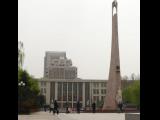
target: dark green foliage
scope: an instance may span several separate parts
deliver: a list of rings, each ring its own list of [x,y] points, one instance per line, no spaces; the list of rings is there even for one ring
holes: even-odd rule
[[[31,108],[35,107],[36,105],[38,108],[37,104],[38,100],[37,102],[37,97],[39,94],[39,90],[40,92],[38,85],[38,81],[29,75],[26,70],[24,70],[20,69],[18,72],[18,82],[23,81],[25,84],[25,86],[17,86],[19,87],[18,92],[18,101],[19,109],[20,111],[18,112],[29,112]]]
[[[135,82],[126,88],[124,89],[123,90],[122,97],[123,95],[123,101],[126,101],[133,104],[137,105],[137,107],[140,107],[140,80],[135,80]]]
[[[24,59],[24,49],[23,44],[20,40],[18,43],[18,83],[22,82],[25,83],[25,86],[18,86],[18,107],[19,113],[28,113],[32,110],[31,109],[39,107],[39,103],[38,98],[40,90],[39,89],[38,82],[34,77],[30,76],[28,72],[22,68],[23,63]]]

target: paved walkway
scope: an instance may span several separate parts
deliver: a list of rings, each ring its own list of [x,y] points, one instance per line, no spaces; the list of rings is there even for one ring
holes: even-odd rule
[[[125,114],[123,113],[94,113],[96,114],[90,113],[79,113],[81,114],[73,113],[66,114],[64,113],[60,113],[58,116],[57,114],[53,115],[52,113],[46,112],[41,111],[41,112],[34,113],[30,115],[18,115],[18,120],[125,120]]]

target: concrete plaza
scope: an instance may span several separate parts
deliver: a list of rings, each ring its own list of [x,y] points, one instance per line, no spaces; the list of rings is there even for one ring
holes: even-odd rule
[[[67,113],[60,113],[58,116],[57,114],[53,115],[52,113],[46,112],[41,111],[41,112],[34,113],[30,115],[18,115],[18,120],[125,120],[125,113],[94,113],[96,114],[92,113],[79,113],[81,114],[73,113],[65,114]]]

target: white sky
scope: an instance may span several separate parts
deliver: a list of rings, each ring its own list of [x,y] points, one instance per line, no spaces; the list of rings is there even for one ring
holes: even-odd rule
[[[112,0],[18,0],[18,40],[24,42],[25,54],[24,69],[27,69],[29,73],[37,77],[43,77],[44,63],[44,59],[45,51],[66,51],[67,57],[71,59],[73,63],[73,65],[78,67],[78,77],[86,79],[108,79],[110,61],[111,49],[111,30],[112,32],[111,24],[112,24],[111,20]],[[117,0],[118,4],[118,19],[119,41],[121,72],[122,76],[126,75],[130,76],[132,72],[136,74],[140,73],[140,0]]]

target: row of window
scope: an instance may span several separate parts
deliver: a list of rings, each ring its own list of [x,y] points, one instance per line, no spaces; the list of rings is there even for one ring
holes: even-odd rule
[[[100,96],[93,96],[93,100],[97,102],[98,101],[100,101]],[[101,101],[104,101],[105,96],[101,96]]]
[[[63,66],[68,65],[66,66],[71,66],[72,64],[71,60],[62,60],[56,59],[58,60],[53,59],[51,63],[52,66]]]
[[[99,94],[99,89],[94,89],[93,92],[93,94]],[[106,89],[101,89],[101,94],[106,94]]]
[[[45,86],[44,87],[46,86],[46,82],[41,82],[41,86]]]
[[[63,97],[63,100],[67,100],[67,96],[66,98],[67,92],[67,83],[68,85],[68,100],[71,101],[72,99],[72,89],[73,91],[73,100],[76,101],[77,100],[77,92],[80,92],[78,93],[79,95],[79,100],[81,101],[82,99],[82,97],[81,98],[80,96],[82,96],[82,87],[82,83],[71,83],[64,82],[63,85],[63,89],[62,87],[62,83],[59,82],[58,85],[58,100],[61,100],[62,95]],[[63,96],[62,94],[62,89],[63,91]],[[71,85],[73,84],[73,86]]]
[[[103,87],[106,87],[106,83],[105,82],[103,83],[93,83],[94,88],[95,87],[99,87],[100,84],[102,88]]]
[[[77,73],[76,69],[66,70],[65,70],[62,68],[53,68],[49,70],[49,76],[50,78],[61,79],[65,79],[63,78],[68,79],[73,79],[77,77]]]
[[[46,88],[41,88],[41,94],[46,94]]]

